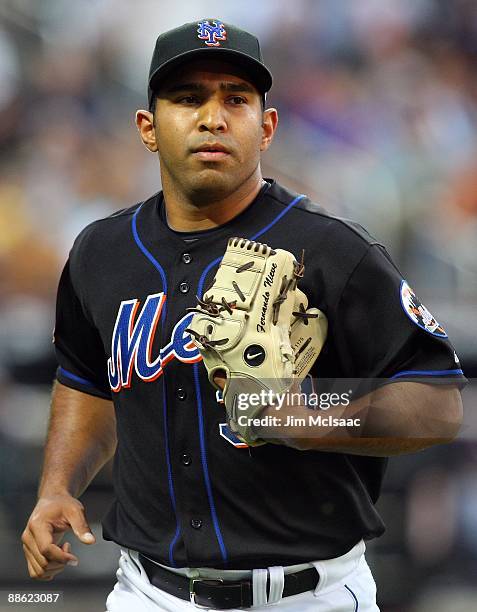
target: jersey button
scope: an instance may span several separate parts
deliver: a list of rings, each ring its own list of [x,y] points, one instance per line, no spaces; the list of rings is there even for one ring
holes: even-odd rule
[[[188,466],[191,464],[192,460],[190,455],[186,453],[185,453],[181,455],[181,460],[183,464],[183,465]]]
[[[178,388],[176,391],[176,396],[180,401],[184,401],[186,399],[187,395],[187,394],[186,390],[182,388]]]
[[[192,257],[189,253],[185,253],[183,254],[182,255],[182,259],[183,263],[187,264],[191,263],[192,259]]]
[[[180,291],[185,294],[186,292],[187,294],[190,288],[189,284],[186,282],[181,282],[179,286]]]
[[[202,520],[200,519],[191,519],[191,526],[195,529],[200,529],[202,526]]]

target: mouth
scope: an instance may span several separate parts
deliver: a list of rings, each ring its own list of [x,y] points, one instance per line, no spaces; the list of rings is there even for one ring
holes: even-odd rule
[[[230,151],[224,146],[218,143],[208,143],[200,146],[193,150],[193,156],[206,161],[211,161],[224,159],[230,155]]]

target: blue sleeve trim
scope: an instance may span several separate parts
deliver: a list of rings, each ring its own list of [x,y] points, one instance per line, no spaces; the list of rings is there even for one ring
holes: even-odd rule
[[[463,375],[462,369],[454,369],[452,370],[436,370],[432,371],[416,370],[403,371],[396,374],[390,378],[393,379],[401,377],[412,376],[452,376]]]
[[[59,371],[63,376],[64,376],[74,381],[93,388],[97,388],[91,382],[72,373],[68,371],[61,367],[60,366]]]

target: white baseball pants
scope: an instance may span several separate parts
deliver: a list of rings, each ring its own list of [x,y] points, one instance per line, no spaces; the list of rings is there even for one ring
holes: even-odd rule
[[[319,572],[320,578],[317,589],[281,599],[284,574],[297,570],[297,566],[252,570],[253,594],[254,606],[248,609],[260,612],[275,609],[285,612],[379,612],[376,602],[376,585],[364,555],[365,545],[362,540],[347,553],[340,557],[328,560],[310,562]],[[138,559],[138,552],[122,549],[117,574],[117,582],[107,599],[107,612],[185,612],[192,612],[199,609],[189,602],[168,594],[152,585]],[[200,569],[201,578],[218,578],[239,579],[250,575],[250,571],[218,570]],[[191,577],[198,577],[200,571],[187,568],[180,570],[174,570]],[[267,570],[270,575],[270,595],[268,601],[266,592]]]

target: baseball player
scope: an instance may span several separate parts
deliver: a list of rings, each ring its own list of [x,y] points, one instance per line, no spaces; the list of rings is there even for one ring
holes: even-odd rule
[[[46,581],[79,560],[63,537],[70,528],[83,544],[95,544],[80,497],[100,468],[114,455],[114,502],[103,522],[103,537],[121,545],[117,582],[106,603],[111,612],[154,611],[266,609],[271,604],[284,611],[377,611],[375,585],[364,556],[365,541],[383,534],[384,525],[375,507],[388,457],[454,439],[461,420],[460,388],[466,380],[444,329],[435,319],[415,316],[418,298],[392,262],[384,247],[356,223],[333,217],[307,197],[261,176],[260,155],[270,147],[277,125],[277,110],[265,106],[273,78],[263,62],[257,37],[219,19],[203,19],[159,35],[153,54],[149,82],[149,110],[138,110],[136,120],[143,144],[159,156],[162,190],[142,202],[88,225],[75,241],[59,283],[54,341],[59,364],[38,500],[22,536],[30,577]],[[198,301],[211,285],[218,287],[225,252],[238,248],[255,258],[293,255],[292,273],[273,296],[273,312],[286,303],[288,289],[297,301],[293,309],[300,321],[307,319],[305,300],[327,318],[327,339],[310,372],[314,379],[384,379],[370,403],[365,395],[339,408],[341,417],[366,413],[366,421],[356,432],[347,426],[315,427],[314,436],[276,438],[257,445],[230,428],[229,406],[216,388],[227,390],[227,367],[209,380],[203,346],[220,354],[219,342],[204,334],[192,334]],[[237,299],[216,305],[210,295],[201,305],[213,317],[237,316],[254,263],[246,261],[235,268]],[[243,354],[250,368],[268,356],[258,348]],[[264,282],[272,285],[280,273],[272,261]],[[269,296],[265,291],[259,317],[269,316]],[[297,358],[283,350],[284,361]],[[304,248],[305,273],[300,264]]]

